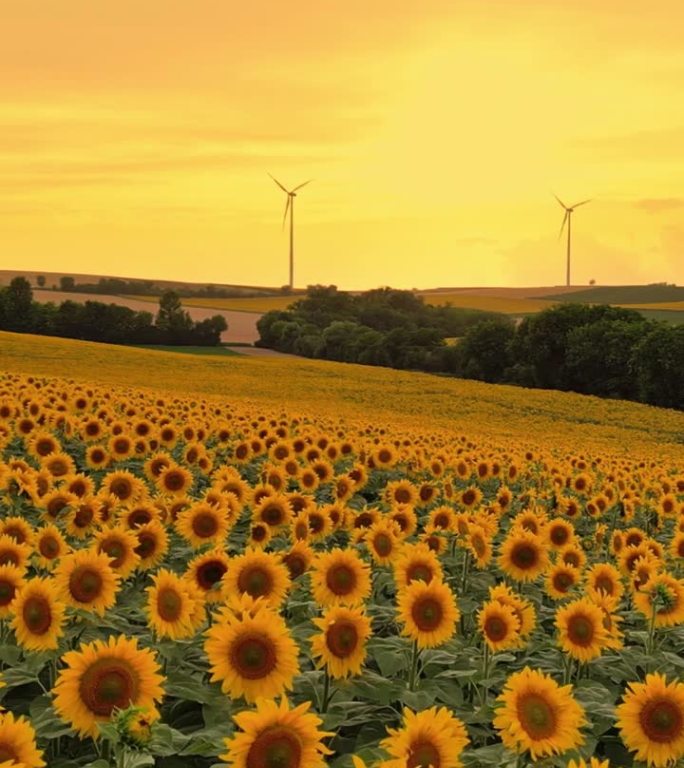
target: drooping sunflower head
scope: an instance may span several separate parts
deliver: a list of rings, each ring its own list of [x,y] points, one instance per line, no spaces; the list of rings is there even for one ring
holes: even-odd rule
[[[255,710],[242,712],[232,717],[241,730],[225,741],[227,751],[219,758],[235,768],[265,768],[325,768],[325,755],[332,754],[322,741],[333,734],[318,730],[322,722],[318,716],[308,712],[310,701],[291,709],[287,700],[283,697],[279,704],[274,700],[259,699]]]
[[[520,672],[514,673],[508,678],[503,693],[496,699],[499,704],[493,723],[506,747],[521,754],[529,751],[532,759],[563,753],[580,745],[585,740],[580,730],[586,723],[583,709],[572,696],[571,686],[560,687],[551,677],[538,670],[526,667]]]
[[[430,648],[439,646],[448,641],[456,632],[456,623],[460,616],[455,597],[447,585],[440,580],[434,579],[428,584],[422,581],[414,581],[398,594],[398,618],[403,625],[402,634],[417,642],[419,648]]]
[[[633,595],[634,603],[637,609],[649,620],[653,620],[656,627],[666,627],[675,626],[684,622],[684,582],[666,573],[656,573]]]
[[[326,552],[321,552],[316,556],[312,573],[312,587],[314,598],[319,604],[325,607],[336,605],[358,605],[367,598],[370,593],[370,569],[353,550],[336,548]]]

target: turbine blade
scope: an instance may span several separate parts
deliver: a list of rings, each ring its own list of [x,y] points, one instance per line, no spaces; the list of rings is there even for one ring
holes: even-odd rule
[[[288,210],[291,203],[291,197],[288,193],[287,200],[282,224],[282,228],[284,231],[285,224],[287,217]]]
[[[278,180],[269,173],[268,174],[273,180],[283,191],[287,193],[288,191]]]
[[[292,190],[290,191],[294,192],[297,190],[310,183],[314,180],[313,179],[309,179],[309,180],[299,185]]]
[[[555,198],[561,206],[562,207],[567,210],[567,207],[558,196],[554,193],[552,193]]]
[[[566,209],[565,214],[563,218],[562,225],[560,230],[558,240],[559,238],[559,241],[562,236],[564,231],[565,225],[570,215],[570,213],[568,209]]]
[[[592,202],[592,199],[587,199],[575,204],[575,205],[572,206],[573,209],[582,205]]]

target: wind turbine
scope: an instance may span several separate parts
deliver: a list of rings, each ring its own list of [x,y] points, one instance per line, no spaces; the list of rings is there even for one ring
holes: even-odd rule
[[[591,202],[591,199],[584,200],[571,206],[565,205],[559,197],[554,192],[554,196],[560,205],[565,211],[559,236],[559,240],[561,238],[566,224],[567,222],[567,249],[566,272],[566,285],[570,287],[571,241],[571,216],[576,208],[587,203]]]
[[[311,179],[299,185],[291,190],[289,190],[269,173],[268,174],[279,187],[287,194],[287,198],[283,221],[283,229],[287,218],[288,208],[290,212],[290,231],[289,254],[289,287],[291,291],[294,286],[294,226],[293,222],[294,206],[294,199],[296,196],[296,192],[304,186],[312,181]]]

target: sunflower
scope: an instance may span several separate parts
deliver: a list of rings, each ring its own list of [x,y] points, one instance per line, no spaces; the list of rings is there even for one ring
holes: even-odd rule
[[[80,499],[69,511],[66,517],[66,533],[70,536],[77,539],[83,540],[87,538],[93,529],[98,523],[98,506],[94,498],[88,499]]]
[[[577,761],[571,759],[567,764],[566,768],[610,768],[610,764],[609,760],[600,760],[595,757],[591,757],[589,762],[587,762],[581,758]]]
[[[444,531],[453,531],[455,524],[454,514],[453,510],[450,506],[442,505],[432,510],[429,514],[428,520],[430,525],[435,529],[440,529]]]
[[[58,599],[56,586],[51,579],[34,578],[26,583],[19,591],[10,608],[14,615],[11,625],[15,632],[18,644],[29,650],[36,651],[53,650],[57,648],[59,639],[63,634],[63,626],[65,619],[65,604]]]
[[[251,548],[264,549],[269,543],[273,535],[269,526],[264,523],[259,522],[251,525],[248,540],[247,538],[246,546]]]
[[[11,712],[0,713],[0,765],[9,768],[41,768],[47,764],[42,758],[43,752],[37,748],[35,731],[30,723],[23,717],[16,718]]]
[[[278,609],[286,597],[290,587],[289,573],[286,566],[282,564],[278,555],[261,551],[256,549],[248,549],[243,554],[231,558],[227,574],[223,578],[223,585],[224,595],[230,596],[235,595],[248,594],[255,598],[264,597],[274,609]]]
[[[119,525],[114,527],[100,530],[95,533],[94,540],[94,548],[96,552],[106,554],[110,560],[110,567],[124,579],[132,573],[141,561],[135,550],[138,545],[138,540],[134,532]]]
[[[61,669],[53,692],[55,696],[53,706],[60,718],[71,725],[81,738],[98,736],[98,723],[109,721],[113,711],[131,706],[147,709],[151,713],[156,714],[155,701],[160,701],[163,695],[163,676],[159,674],[159,666],[152,650],[138,648],[136,638],[127,638],[121,635],[104,641],[100,640],[81,645],[79,650],[67,652],[62,658],[65,668]]]
[[[545,539],[553,550],[558,550],[572,543],[575,535],[575,530],[572,524],[561,518],[555,518],[549,522],[544,531]]]
[[[5,565],[12,565],[22,570],[27,568],[32,549],[28,544],[20,543],[16,542],[11,536],[5,534],[0,536],[0,566]]]
[[[457,622],[460,616],[455,597],[449,588],[444,582],[434,579],[428,584],[422,581],[414,581],[398,594],[397,600],[399,621],[403,624],[402,634],[409,637],[417,643],[419,648],[430,648],[439,646],[446,642],[454,635]]]
[[[221,681],[221,689],[233,699],[243,697],[250,704],[258,698],[272,698],[292,689],[294,676],[299,672],[298,647],[282,618],[269,609],[262,609],[255,613],[245,612],[238,617],[223,613],[223,620],[210,627],[206,632],[204,648],[209,660],[212,682]]]
[[[61,478],[75,471],[75,465],[73,459],[67,454],[61,451],[57,451],[48,455],[41,460],[41,466],[48,471],[53,478]]]
[[[312,573],[312,590],[314,598],[319,604],[325,607],[336,605],[357,605],[364,601],[370,593],[371,586],[369,566],[365,563],[350,549],[335,548],[327,552],[320,553],[316,556]]]
[[[384,491],[385,499],[390,506],[414,506],[418,500],[418,492],[415,486],[408,480],[400,480],[388,483]]]
[[[145,488],[143,482],[130,472],[123,470],[119,470],[110,473],[105,476],[101,485],[101,490],[116,497],[121,503],[133,503],[139,500],[145,494]]]
[[[227,517],[221,510],[205,502],[196,502],[179,514],[176,523],[177,532],[196,549],[208,543],[217,546],[222,545],[229,528]]]
[[[303,515],[305,515],[309,531],[309,537],[312,542],[323,541],[332,533],[333,527],[332,519],[330,518],[328,505],[311,508]]]
[[[487,567],[491,560],[493,553],[491,538],[482,526],[475,524],[471,524],[466,535],[466,547],[472,556],[475,567],[481,570]]]
[[[158,637],[166,637],[175,640],[191,637],[194,633],[194,629],[191,619],[195,606],[195,602],[190,595],[190,587],[189,582],[185,581],[169,570],[162,569],[152,577],[154,584],[146,590],[148,596],[146,608],[149,624]]]
[[[418,522],[416,513],[411,506],[402,506],[392,509],[388,514],[388,519],[395,522],[399,530],[399,535],[403,538],[408,538],[416,531]]]
[[[443,554],[447,551],[448,544],[446,536],[443,532],[428,525],[419,536],[419,541],[429,548],[433,552],[438,556]]]
[[[677,762],[684,754],[684,683],[677,681],[668,683],[665,676],[659,673],[647,674],[644,683],[630,682],[628,691],[624,694],[622,703],[617,706],[616,711],[618,719],[616,724],[626,747],[631,751],[636,753],[636,759],[656,768],[664,768]]]
[[[135,552],[141,560],[137,566],[139,570],[148,570],[159,564],[168,550],[168,535],[164,526],[156,519],[151,522],[141,525],[133,531],[136,537],[138,542],[135,548]]]
[[[665,573],[653,575],[634,595],[634,605],[648,619],[653,621],[655,627],[669,627],[684,623],[684,582]]]
[[[547,551],[542,541],[537,535],[525,530],[512,530],[503,543],[499,559],[499,565],[506,575],[516,580],[524,582],[534,581],[537,577],[547,569],[549,562]]]
[[[382,518],[379,522],[375,523],[363,533],[363,540],[374,562],[380,565],[388,565],[396,558],[401,544],[398,535],[398,528],[396,523],[386,518]]]
[[[343,606],[335,606],[327,610],[321,618],[313,619],[313,623],[322,631],[312,637],[312,656],[318,659],[318,666],[325,666],[328,673],[332,678],[337,679],[360,674],[366,655],[366,643],[371,632],[371,624],[361,608],[350,608]]]
[[[449,712],[446,707],[434,707],[415,713],[408,708],[404,708],[402,728],[397,729],[387,728],[388,736],[381,742],[381,746],[391,755],[390,759],[382,762],[383,768],[404,768],[409,765],[413,768],[461,768],[460,754],[469,742],[465,727],[461,721]]]
[[[624,588],[619,571],[615,567],[608,563],[598,563],[589,568],[586,574],[586,587],[589,595],[602,593],[618,603],[624,592]]]
[[[54,573],[56,582],[63,600],[73,607],[91,611],[101,616],[114,605],[120,577],[110,566],[107,554],[86,550],[80,550],[62,558]]]
[[[502,604],[512,607],[520,623],[520,629],[519,629],[521,640],[527,639],[534,629],[536,625],[536,611],[532,603],[528,600],[517,594],[508,586],[504,584],[500,584],[494,587],[490,587],[489,591],[491,600],[496,600]]]
[[[583,572],[587,557],[585,553],[581,547],[571,544],[560,550],[559,555],[559,560],[566,564],[574,567]]]
[[[207,603],[214,603],[219,601],[223,598],[222,585],[222,580],[229,568],[230,558],[222,549],[215,549],[198,556],[189,563],[183,578],[193,584],[204,596]]]
[[[32,527],[23,517],[13,516],[0,521],[0,535],[6,535],[12,538],[19,544],[33,544],[35,538],[35,534]]]
[[[579,662],[586,662],[599,656],[606,645],[608,637],[604,622],[604,616],[602,610],[587,598],[580,598],[559,608],[556,612],[555,625],[559,633],[559,644],[562,649]]]
[[[309,569],[314,558],[314,551],[304,542],[297,542],[286,552],[281,554],[281,560],[288,570],[290,577],[293,581],[305,573]]]
[[[0,565],[0,620],[5,619],[11,614],[10,606],[18,592],[24,583],[23,570],[14,565],[7,564],[5,565]]]
[[[562,600],[568,597],[570,593],[580,580],[580,576],[579,571],[575,568],[562,562],[559,562],[550,568],[545,577],[545,592],[554,600]]]
[[[225,740],[227,752],[219,758],[235,768],[325,768],[324,755],[333,754],[321,741],[333,734],[317,730],[322,722],[318,716],[308,712],[311,702],[304,702],[292,710],[284,696],[279,703],[263,699],[257,700],[256,711],[244,711],[232,717],[242,731]]]
[[[478,613],[478,626],[485,642],[492,652],[502,651],[519,646],[520,642],[520,636],[519,632],[520,622],[514,610],[511,606],[503,604],[496,600],[487,601]]]
[[[521,754],[529,750],[533,760],[554,754],[560,754],[577,747],[585,741],[579,729],[586,724],[583,708],[573,698],[571,685],[560,687],[550,676],[526,666],[522,671],[513,674],[508,678],[503,692],[497,699],[500,705],[496,712],[493,723],[506,747]]]
[[[88,468],[96,470],[105,468],[110,462],[110,456],[106,449],[99,445],[91,445],[86,450],[85,459],[86,465]]]
[[[278,494],[265,497],[254,507],[252,514],[253,522],[261,522],[276,530],[289,524],[292,519],[292,507],[287,497],[283,495]]]
[[[410,584],[418,580],[428,584],[434,579],[441,581],[443,576],[441,564],[433,551],[424,543],[417,544],[404,544],[394,564],[394,574],[396,586],[399,590],[404,589]]]
[[[163,467],[154,479],[155,484],[160,493],[175,496],[183,496],[189,492],[194,480],[192,473],[186,468],[172,463],[167,466]]]

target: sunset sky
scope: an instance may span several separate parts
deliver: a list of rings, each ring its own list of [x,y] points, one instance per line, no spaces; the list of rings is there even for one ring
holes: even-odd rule
[[[573,283],[684,282],[684,6],[680,0],[349,0],[0,0],[0,268],[79,272],[211,282],[281,285],[287,282],[287,235],[280,229],[285,200],[266,172],[291,187],[313,177],[296,201],[296,284],[333,283],[345,288],[563,284],[565,278],[564,245],[557,239],[562,213],[551,191],[570,202],[595,198],[574,215]]]

